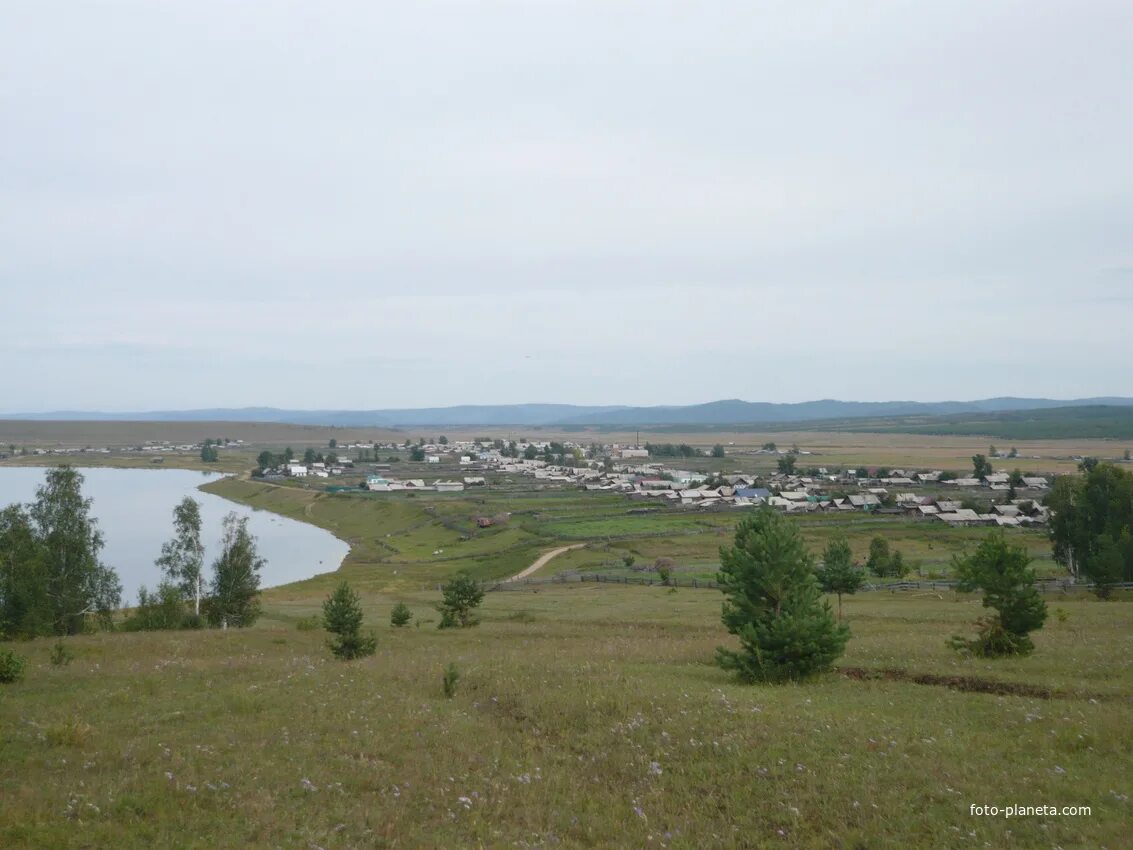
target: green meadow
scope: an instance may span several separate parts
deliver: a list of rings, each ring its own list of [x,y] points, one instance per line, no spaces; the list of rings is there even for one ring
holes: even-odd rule
[[[951,634],[969,634],[982,609],[977,598],[944,592],[858,594],[844,602],[852,637],[836,670],[804,685],[741,686],[712,662],[715,647],[733,643],[720,622],[721,595],[715,591],[601,584],[531,585],[487,594],[478,628],[437,631],[437,582],[461,567],[484,579],[512,576],[546,550],[586,539],[590,545],[555,557],[543,570],[626,569],[622,558],[672,557],[681,569],[709,573],[739,514],[627,513],[638,505],[621,497],[569,492],[352,496],[231,479],[208,485],[209,491],[328,528],[353,547],[340,572],[265,592],[262,620],[247,630],[84,635],[64,641],[76,658],[67,666],[51,664],[52,639],[7,645],[29,659],[24,681],[0,687],[0,848],[296,847],[591,847],[724,848],[1127,847],[1133,768],[1133,611],[1127,601],[1100,602],[1078,594],[1049,594],[1050,616],[1031,657],[993,661],[960,657],[945,645]],[[813,550],[838,531],[848,534],[859,557],[875,533],[934,567],[983,538],[984,529],[948,529],[914,521],[834,518],[801,521]],[[323,631],[309,627],[329,591],[344,577],[358,590],[379,646],[376,656],[348,663],[333,660]],[[970,815],[971,805],[1090,806],[1090,815],[1002,817]],[[399,601],[411,607],[415,621],[401,630],[389,626],[390,609]],[[1044,536],[1029,532],[1017,535],[1039,559],[1050,557]],[[444,697],[441,671],[451,663],[461,672],[454,697]],[[474,521],[484,515],[502,518],[485,530]]]

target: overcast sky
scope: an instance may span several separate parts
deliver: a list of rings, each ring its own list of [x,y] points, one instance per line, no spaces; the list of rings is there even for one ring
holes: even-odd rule
[[[0,411],[128,410],[231,406],[366,408],[539,401],[636,404],[691,403],[729,397],[763,401],[968,399],[996,395],[1133,395],[1133,3],[1115,2],[610,2],[108,2],[7,0],[0,42]]]

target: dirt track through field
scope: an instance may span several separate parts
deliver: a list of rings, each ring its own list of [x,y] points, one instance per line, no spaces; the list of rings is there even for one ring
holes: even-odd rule
[[[580,543],[557,548],[549,551],[543,554],[529,566],[519,573],[505,580],[508,582],[519,580],[528,577],[540,569],[553,558],[567,551],[580,548],[586,545],[585,543]]]

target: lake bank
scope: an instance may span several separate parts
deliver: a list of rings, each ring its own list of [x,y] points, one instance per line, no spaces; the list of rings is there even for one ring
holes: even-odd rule
[[[105,468],[78,468],[84,477],[83,494],[92,500],[91,511],[106,542],[100,559],[116,570],[123,586],[122,605],[134,605],[139,587],[155,588],[162,576],[154,564],[163,544],[172,534],[172,510],[185,495],[196,499],[201,505],[207,576],[211,574],[211,562],[219,555],[222,518],[231,511],[249,518],[249,530],[257,539],[258,550],[267,563],[261,573],[262,587],[272,588],[336,571],[349,552],[349,545],[323,528],[229,500],[198,487],[225,477],[218,474],[169,469],[136,470]],[[45,467],[1,467],[0,472],[0,506],[33,501],[36,488],[44,482]]]

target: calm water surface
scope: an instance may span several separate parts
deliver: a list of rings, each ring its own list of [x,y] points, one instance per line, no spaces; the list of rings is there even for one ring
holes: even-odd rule
[[[91,511],[106,542],[100,559],[116,570],[123,586],[123,604],[134,604],[139,586],[155,588],[162,576],[154,564],[163,543],[172,536],[172,510],[188,494],[201,504],[203,542],[206,546],[206,580],[211,574],[211,563],[219,554],[222,518],[230,511],[250,517],[248,527],[257,540],[258,551],[267,562],[261,571],[262,587],[272,587],[336,570],[348,551],[348,546],[325,530],[267,512],[255,510],[195,489],[221,475],[183,470],[149,470],[90,468],[78,470],[84,475],[83,494],[93,500]],[[14,502],[28,503],[34,499],[36,487],[44,483],[45,469],[29,467],[0,468],[0,508]]]

